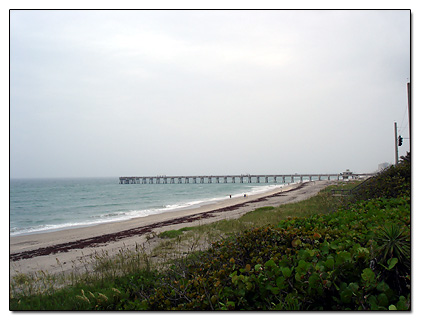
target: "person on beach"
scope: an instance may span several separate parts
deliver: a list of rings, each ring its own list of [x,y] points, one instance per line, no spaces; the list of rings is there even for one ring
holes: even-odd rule
[[[231,200],[231,193],[229,196]]]

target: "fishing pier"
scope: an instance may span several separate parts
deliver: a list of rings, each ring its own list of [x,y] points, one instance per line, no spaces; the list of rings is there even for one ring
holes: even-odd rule
[[[164,175],[160,176],[139,176],[119,177],[119,183],[122,184],[202,184],[209,183],[207,184],[215,183],[219,184],[228,183],[289,183],[319,180],[329,180],[333,179],[338,180],[344,180],[351,179],[364,178],[374,175],[372,174],[356,174],[347,171],[347,172],[337,174],[300,174],[278,175],[252,175],[248,174],[244,175],[218,175],[196,176],[168,176]]]

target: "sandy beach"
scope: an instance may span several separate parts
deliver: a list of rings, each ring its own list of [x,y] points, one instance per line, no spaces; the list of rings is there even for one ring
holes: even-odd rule
[[[204,205],[198,208],[181,210],[152,215],[120,222],[102,224],[94,226],[37,234],[10,237],[10,274],[36,272],[42,270],[53,274],[59,272],[71,270],[76,262],[83,262],[83,258],[91,257],[94,253],[106,251],[110,256],[122,248],[134,248],[136,244],[141,245],[145,243],[148,235],[164,231],[178,229],[183,227],[201,225],[225,219],[234,219],[263,206],[277,206],[288,203],[298,202],[316,195],[320,190],[334,182],[332,181],[316,181],[292,184],[263,193],[245,197],[229,198],[214,204]]]

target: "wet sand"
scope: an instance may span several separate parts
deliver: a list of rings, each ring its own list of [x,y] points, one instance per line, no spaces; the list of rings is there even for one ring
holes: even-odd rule
[[[149,234],[170,230],[175,230],[183,227],[201,225],[225,219],[234,219],[263,206],[277,206],[288,203],[297,202],[312,197],[325,187],[331,185],[334,181],[317,181],[292,184],[263,193],[245,197],[229,198],[217,203],[202,206],[198,208],[181,210],[152,215],[145,217],[118,222],[102,224],[94,226],[44,233],[10,237],[10,275],[12,276],[17,273],[28,273],[42,270],[51,273],[71,270],[78,263],[83,263],[84,258],[88,258],[97,252],[106,252],[110,255],[117,253],[121,248],[133,248],[137,245],[144,245]]]

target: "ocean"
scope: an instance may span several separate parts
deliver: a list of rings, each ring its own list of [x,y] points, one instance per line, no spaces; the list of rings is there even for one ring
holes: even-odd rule
[[[25,235],[95,225],[108,222],[121,221],[184,208],[197,208],[205,204],[215,203],[221,200],[246,194],[251,195],[270,190],[283,185],[279,183],[240,183],[172,184],[119,184],[119,178],[70,178],[68,179],[10,179],[10,236]]]

